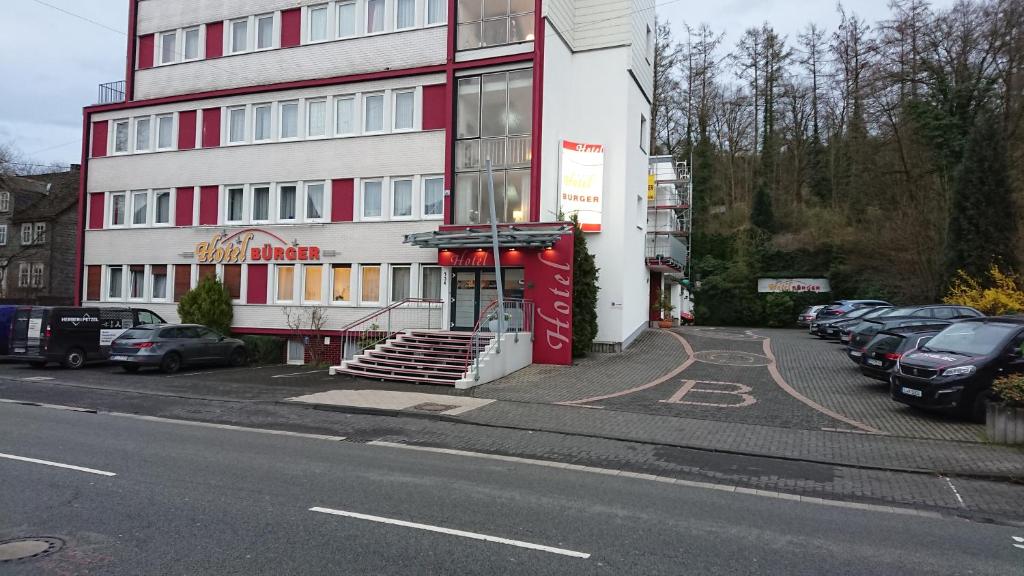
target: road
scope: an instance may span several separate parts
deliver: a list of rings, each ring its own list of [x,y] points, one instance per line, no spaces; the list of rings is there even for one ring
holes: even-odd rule
[[[936,518],[814,504],[541,465],[315,438],[0,403],[0,540],[28,536],[49,536],[64,539],[65,548],[45,558],[0,564],[0,574],[275,574],[999,574],[1024,574],[1024,549],[1015,548],[1013,537],[1024,535],[1023,529]]]

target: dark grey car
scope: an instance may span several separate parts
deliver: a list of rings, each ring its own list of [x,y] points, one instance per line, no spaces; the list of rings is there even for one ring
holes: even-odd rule
[[[157,367],[166,373],[174,373],[184,365],[217,364],[240,366],[247,362],[247,353],[244,343],[240,340],[226,337],[204,326],[189,324],[154,324],[138,326],[121,334],[111,345],[110,361],[121,366],[126,372],[135,372],[144,367]]]

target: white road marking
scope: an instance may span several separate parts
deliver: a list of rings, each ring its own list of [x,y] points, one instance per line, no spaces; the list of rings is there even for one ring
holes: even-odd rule
[[[590,558],[591,554],[505,538],[429,525],[352,512],[320,507],[312,507],[310,511],[400,526],[473,539],[491,542],[567,556],[584,559]]]
[[[173,419],[135,414],[110,412],[102,414],[113,416],[155,422],[201,427],[275,435],[314,439],[320,440],[343,441],[346,437],[277,430],[247,427],[196,421]]]
[[[966,505],[964,501],[956,488],[953,484],[950,478],[943,476],[943,477],[953,492],[959,504],[962,508],[966,508]]]
[[[106,471],[49,461],[19,456],[8,454],[0,453],[0,458],[39,464],[60,468],[73,470],[100,475],[105,476],[116,476],[115,473]]]
[[[325,374],[327,373],[323,370],[317,370],[313,371],[309,371],[292,373],[287,374],[275,375],[271,378],[280,378],[293,377],[303,375],[322,373]]]
[[[21,379],[24,381],[50,381],[56,379],[52,377],[38,376],[36,377],[27,377]]]
[[[1017,536],[1013,536],[1012,539],[1016,542],[1018,542],[1013,546],[1016,548],[1020,549],[1024,549],[1024,537]]]
[[[97,411],[92,409],[60,405],[33,402],[29,401],[24,401],[5,399],[0,399],[0,403],[49,408],[60,410],[80,412],[94,413]]]

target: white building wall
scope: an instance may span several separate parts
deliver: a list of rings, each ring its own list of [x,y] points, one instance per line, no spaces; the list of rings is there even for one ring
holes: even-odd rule
[[[631,60],[630,69],[644,95],[650,100],[653,96],[654,71],[653,73],[654,41],[656,32],[655,11],[655,0],[632,0],[632,10],[630,18],[631,40]]]
[[[576,8],[574,0],[543,0],[543,14],[548,19],[547,26],[552,27],[557,31],[568,44],[571,49],[575,44],[575,10]]]
[[[637,9],[636,0],[575,0],[574,48],[579,51],[618,46],[627,46],[632,39],[631,14]],[[641,0],[652,4],[654,0]]]

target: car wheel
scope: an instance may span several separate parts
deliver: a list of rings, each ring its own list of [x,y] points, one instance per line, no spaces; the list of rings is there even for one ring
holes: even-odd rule
[[[247,360],[247,354],[245,348],[235,348],[232,352],[229,358],[229,365],[233,367],[239,367],[244,366]]]
[[[130,373],[137,373],[139,370],[139,366],[135,365],[122,365],[121,367],[125,372]]]
[[[44,368],[47,364],[47,362],[43,361],[32,361],[34,362],[29,362],[29,366],[34,369],[40,369]]]
[[[75,370],[82,368],[84,366],[86,359],[85,353],[80,349],[76,348],[68,351],[65,355],[61,363],[64,368]]]
[[[161,362],[160,367],[163,372],[169,374],[177,372],[181,366],[181,357],[176,353],[172,352],[165,355]]]

